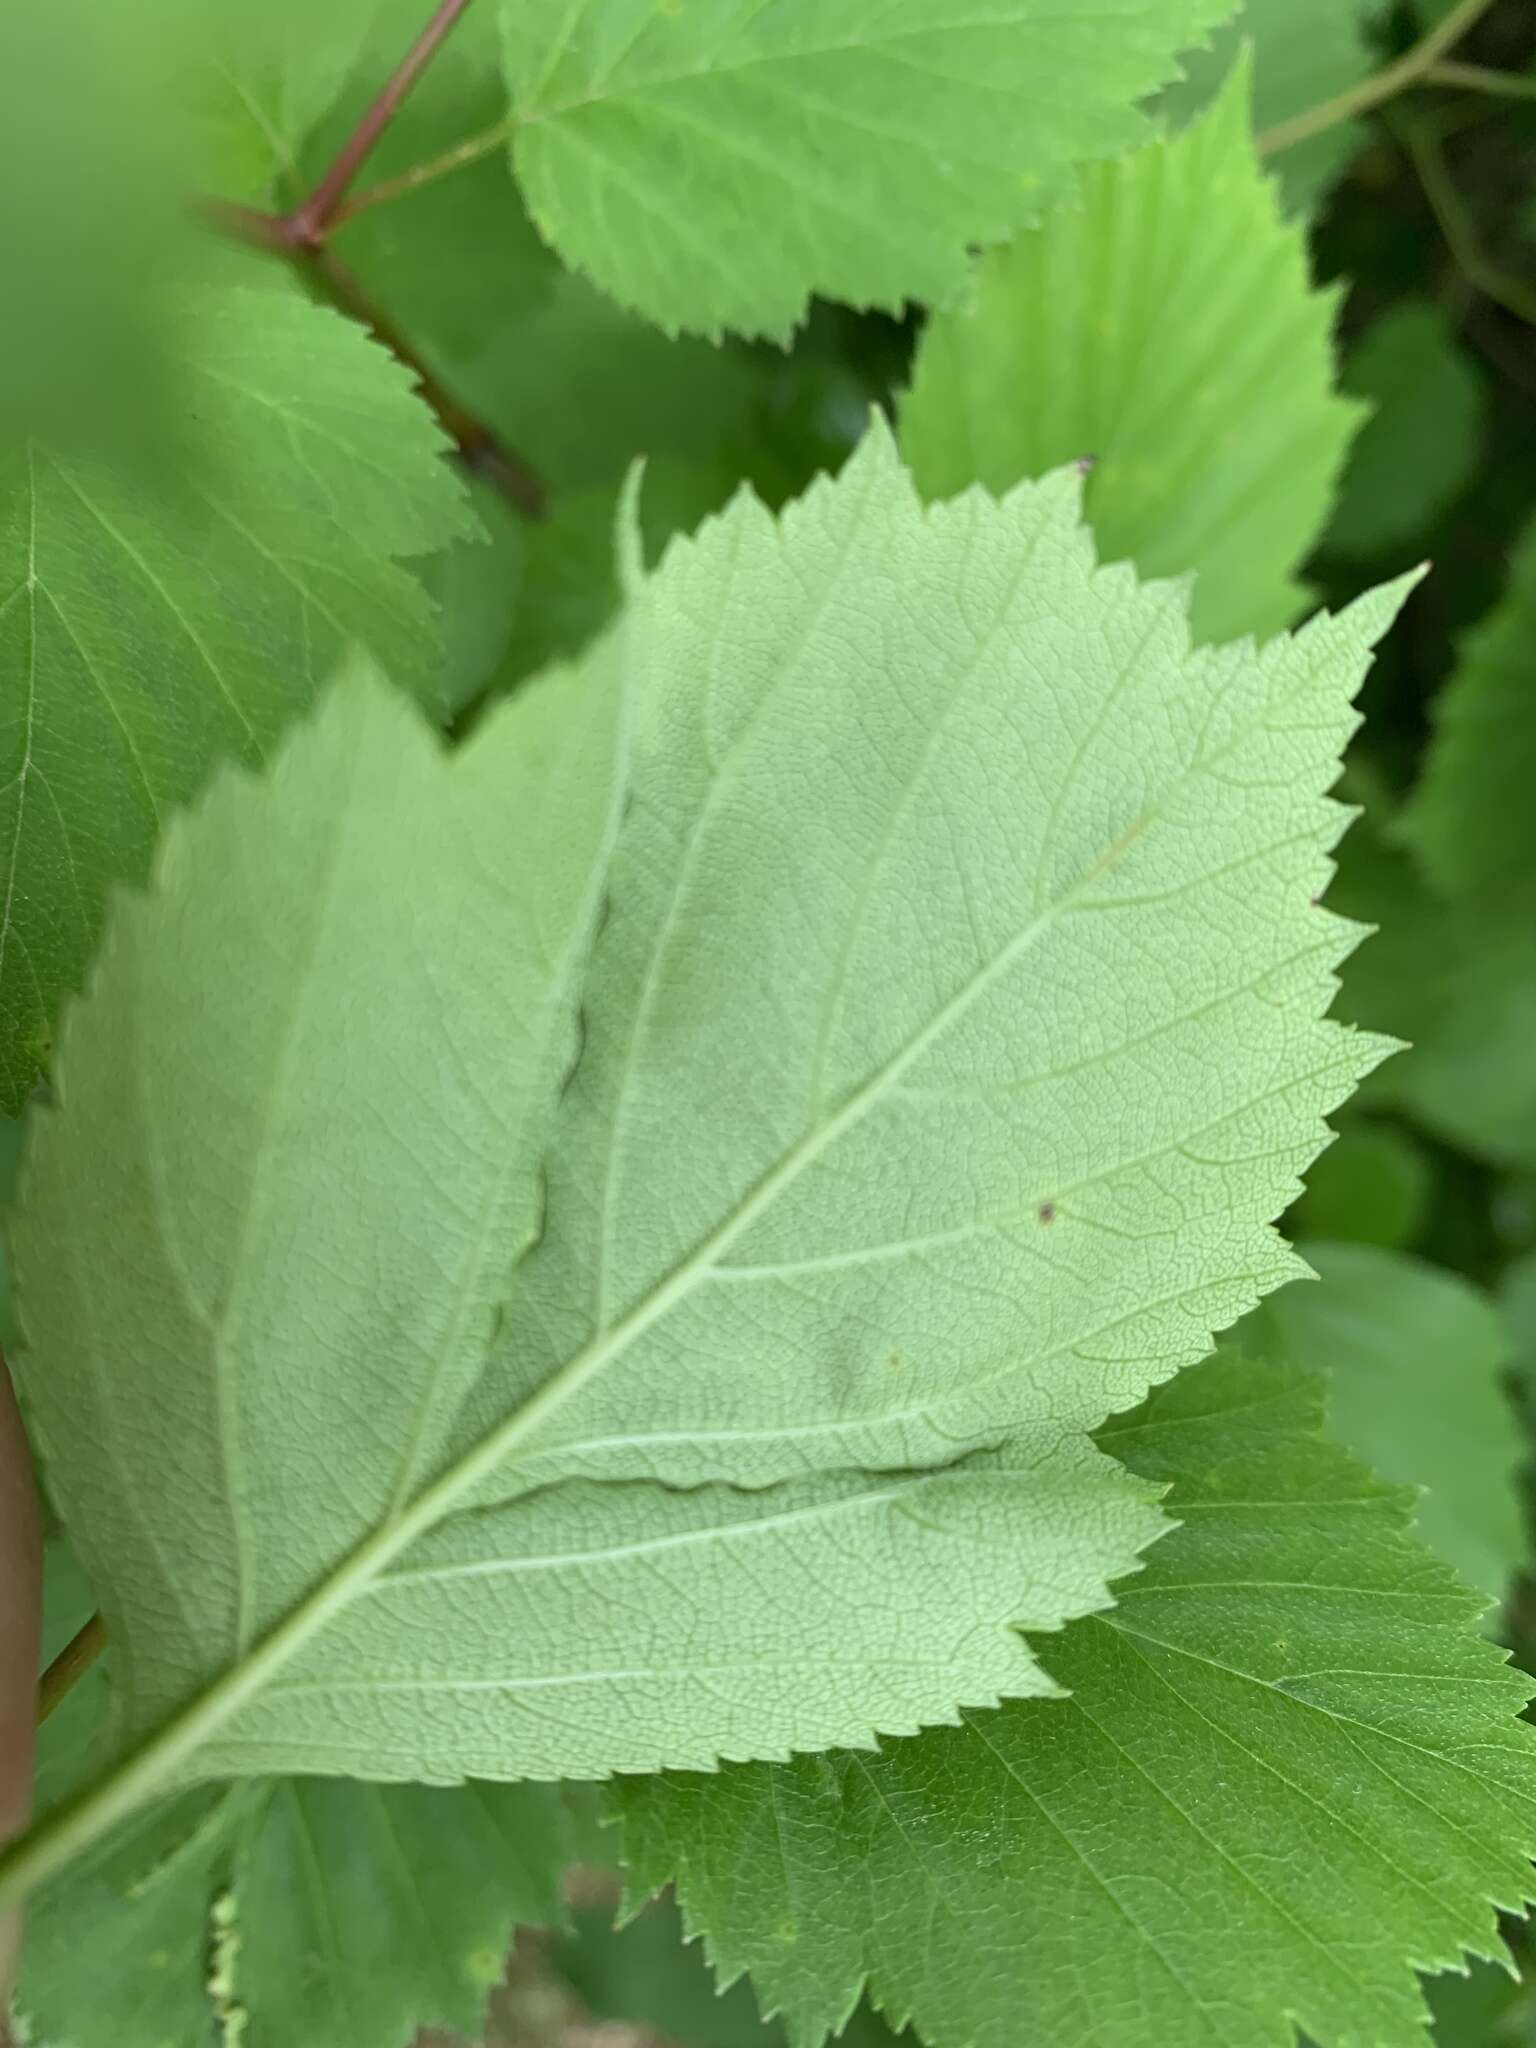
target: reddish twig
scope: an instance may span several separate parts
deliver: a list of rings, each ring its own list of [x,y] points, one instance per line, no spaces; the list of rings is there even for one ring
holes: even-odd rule
[[[414,374],[422,395],[454,442],[465,466],[500,490],[528,518],[538,520],[545,511],[545,491],[541,480],[525,462],[502,445],[491,429],[453,398],[433,372],[368,295],[359,279],[328,246],[322,245],[298,251],[333,305],[361,323]]]
[[[361,167],[463,13],[471,0],[441,0],[432,17],[388,81],[372,101],[332,163],[307,200],[286,217],[287,230],[296,242],[309,246],[323,238]]]
[[[543,516],[546,494],[537,473],[501,443],[490,428],[461,405],[328,244],[328,236],[345,215],[344,203],[353,179],[471,0],[441,0],[425,29],[372,102],[309,197],[288,214],[275,214],[220,200],[201,202],[202,217],[224,234],[300,263],[332,305],[360,322],[412,372],[424,398],[454,442],[465,466],[501,491],[530,520]]]
[[[218,199],[205,199],[198,202],[197,211],[206,222],[231,238],[280,254],[290,254],[293,246],[283,217],[243,205]]]

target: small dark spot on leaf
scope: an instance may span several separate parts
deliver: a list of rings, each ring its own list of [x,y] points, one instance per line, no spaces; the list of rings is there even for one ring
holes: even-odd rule
[[[1039,1219],[1042,1224],[1050,1224],[1056,1217],[1056,1208],[1054,1202],[1046,1201],[1039,1206]]]
[[[1096,455],[1086,454],[1077,458],[1075,466],[1081,475],[1087,476],[1095,469],[1098,459]]]
[[[899,1350],[891,1352],[888,1361],[889,1368],[900,1369],[904,1362],[903,1357]]]

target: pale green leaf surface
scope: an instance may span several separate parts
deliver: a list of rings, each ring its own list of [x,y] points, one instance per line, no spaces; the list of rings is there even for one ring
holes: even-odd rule
[[[1512,1349],[1494,1304],[1462,1277],[1398,1253],[1363,1245],[1302,1243],[1299,1248],[1322,1282],[1297,1281],[1269,1298],[1231,1335],[1235,1348],[1327,1375],[1329,1429],[1355,1456],[1385,1478],[1423,1490],[1415,1516],[1421,1538],[1466,1582],[1499,1601],[1526,1549],[1516,1479],[1519,1450],[1513,1413],[1499,1381]]]
[[[547,1786],[375,1787],[341,1781],[293,1780],[188,1793],[136,1816],[31,1901],[17,2008],[34,2038],[75,2048],[206,2048],[219,2038],[217,2004],[243,2017],[242,2048],[404,2048],[422,2023],[478,2034],[489,1984],[499,1975],[513,1925],[555,1925],[561,1918],[559,1874],[570,1858],[572,1829],[559,1791]],[[38,1799],[49,1805],[86,1775],[101,1729],[105,1687],[100,1670],[81,1681],[42,1731]],[[90,1597],[61,1545],[49,1560],[49,1652],[56,1651],[90,1611]]]
[[[1051,1464],[1075,1434],[1203,1352],[1204,1339],[1292,1269],[1270,1228],[1323,1134],[1320,1119],[1381,1049],[1317,1021],[1354,932],[1315,906],[1342,813],[1327,798],[1365,648],[1397,605],[1394,591],[1269,647],[1189,651],[1182,591],[1095,566],[1070,474],[993,501],[980,491],[924,511],[878,427],[835,483],[819,482],[776,523],[748,498],[671,549],[630,613],[629,642],[657,684],[638,744],[638,800],[613,873],[613,907],[587,993],[588,1039],[552,1156],[550,1228],[525,1269],[506,1369],[534,1386],[564,1357],[623,1353],[648,1390],[638,1421],[620,1376],[591,1373],[552,1418],[548,1445],[592,1475],[767,1483],[820,1468],[928,1466],[1000,1437]]]
[[[377,683],[352,677],[262,783],[226,778],[191,822],[171,828],[151,896],[124,909],[59,1067],[61,1110],[41,1115],[12,1244],[34,1370],[23,1375],[57,1495],[111,1629],[115,1675],[128,1730],[142,1730],[220,1677],[248,1684],[255,1647],[364,1537],[395,1525],[439,1464],[446,1430],[484,1356],[516,1255],[539,1225],[539,1153],[559,1079],[574,1052],[572,1004],[618,798],[619,693],[602,671],[528,692],[450,760],[413,710]],[[85,1369],[58,1374],[40,1363],[56,1342]]]
[[[776,524],[749,499],[672,550],[584,669],[516,698],[449,769],[401,711],[334,709],[268,785],[232,785],[169,847],[156,896],[124,914],[61,1063],[64,1109],[41,1118],[17,1240],[27,1381],[117,1642],[131,1728],[167,1725],[105,1782],[77,1834],[166,1776],[323,1768],[382,1776],[575,1775],[859,1742],[1048,1684],[1018,1638],[1096,1606],[1160,1525],[1145,1496],[1086,1435],[1295,1269],[1272,1230],[1336,1103],[1380,1048],[1320,1019],[1354,931],[1315,906],[1342,813],[1326,798],[1368,647],[1396,609],[1392,590],[1272,646],[1189,653],[1180,591],[1095,567],[1072,478],[923,511],[884,432]],[[583,1051],[560,1105],[543,1224],[487,1367],[490,1309],[518,1246],[503,1179],[531,1173],[537,1044],[595,845],[597,770],[551,778],[538,759],[573,692],[593,721],[618,670],[640,695],[635,796],[603,885],[612,903],[583,993]],[[545,879],[535,899],[555,963],[541,980],[512,863]],[[13,1882],[71,1847],[48,1835],[9,1857]],[[515,775],[541,775],[536,814],[508,798]],[[456,1060],[421,1064],[448,1016]],[[192,1585],[174,1566],[194,1531],[202,1569]],[[125,1489],[116,1458],[156,1483]]]
[[[614,1788],[636,1895],[670,1880],[726,1979],[749,1969],[763,2005],[783,2009],[796,2048],[821,2042],[868,1984],[877,2003],[937,2048],[1169,2048],[1293,2048],[1293,2022],[1322,2048],[1417,2048],[1424,2013],[1412,1971],[1500,1953],[1490,1900],[1517,1909],[1530,1890],[1529,1851],[1536,1842],[1536,1742],[1518,1715],[1529,1685],[1478,1632],[1480,1601],[1405,1532],[1410,1501],[1375,1482],[1318,1432],[1319,1396],[1293,1372],[1222,1355],[1176,1379],[1099,1439],[1135,1470],[1167,1482],[1179,1528],[1156,1546],[1113,1610],[1074,1624],[1043,1652],[1071,1698],[1015,1704],[881,1751],[627,1782]]]
[[[1421,1143],[1401,1128],[1377,1119],[1355,1115],[1341,1119],[1339,1135],[1309,1170],[1305,1191],[1286,1219],[1285,1230],[1291,1238],[1340,1239],[1402,1249],[1410,1245],[1422,1226],[1433,1192],[1433,1171]]]
[[[397,559],[436,551],[471,530],[462,488],[441,458],[445,441],[401,367],[349,323],[294,296],[232,289],[188,291],[177,299],[175,380],[200,446],[162,481],[32,449],[0,456],[0,1103],[18,1108],[48,1052],[59,999],[79,982],[96,941],[109,884],[142,876],[161,825],[223,755],[257,761],[291,717],[310,702],[347,640],[368,644],[401,682],[431,696],[440,684],[442,645],[430,600]]]
[[[1334,393],[1332,336],[1337,294],[1312,290],[1302,231],[1282,222],[1249,138],[1247,66],[1240,65],[1216,104],[1180,136],[1082,172],[1078,191],[1037,226],[980,261],[967,296],[928,321],[901,416],[902,444],[924,494],[941,498],[977,480],[996,491],[1077,458],[1091,464],[1085,503],[1103,557],[1132,559],[1145,576],[1195,573],[1194,628],[1201,639],[1278,631],[1303,607],[1294,572],[1326,520],[1332,488],[1361,412]]]
[[[1263,133],[1354,87],[1379,63],[1366,34],[1366,24],[1378,11],[1370,0],[1246,0],[1204,48],[1189,52],[1183,59],[1184,78],[1169,86],[1160,103],[1175,119],[1189,116],[1212,98],[1243,45],[1252,48],[1255,75],[1254,126]],[[1360,145],[1365,133],[1359,121],[1344,121],[1270,156],[1267,167],[1278,179],[1288,208],[1299,212],[1314,206]]]
[[[1371,326],[1346,361],[1342,387],[1374,409],[1355,442],[1339,488],[1339,498],[1322,545],[1331,552],[1369,556],[1412,543],[1465,485],[1477,463],[1480,417],[1480,384],[1443,311],[1431,302],[1400,301]]]
[[[1505,596],[1467,639],[1456,668],[1435,701],[1434,731],[1419,784],[1402,815],[1399,828],[1434,884],[1473,910],[1508,900],[1515,915],[1530,925],[1536,905],[1536,836],[1529,799],[1536,767],[1536,529],[1533,524],[1515,549]]]
[[[963,279],[967,246],[1004,240],[1030,218],[1053,182],[1072,161],[1114,152],[1146,131],[1133,103],[1174,74],[1174,55],[1222,17],[1231,0],[1105,0],[1085,11],[1042,0],[848,0],[832,11],[816,0],[720,0],[708,7],[658,8],[646,0],[574,0],[569,6],[503,6],[515,169],[539,228],[565,260],[663,328],[787,336],[813,294],[897,310],[909,299],[941,300]]]
[[[1144,1493],[1080,1439],[1047,1472],[1009,1446],[930,1473],[813,1471],[774,1492],[580,1485],[529,1492],[537,1475],[498,1454],[541,1419],[528,1391],[499,1378],[495,1413],[438,1483],[446,1429],[480,1367],[514,1258],[535,1225],[539,1123],[570,1053],[569,988],[616,798],[597,766],[618,653],[610,646],[591,669],[521,694],[450,768],[404,706],[354,683],[263,785],[227,785],[167,847],[156,894],[122,918],[60,1066],[63,1113],[44,1117],[16,1239],[32,1359],[25,1376],[64,1507],[108,1617],[128,1734],[164,1729],[112,1775],[84,1828],[173,1776],[327,1768],[378,1777],[543,1776],[860,1738],[1043,1683],[1009,1623],[1076,1610],[1159,1526]],[[72,1256],[56,1257],[64,1215]]]

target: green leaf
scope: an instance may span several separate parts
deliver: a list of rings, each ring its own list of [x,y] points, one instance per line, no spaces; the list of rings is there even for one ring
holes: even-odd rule
[[[1428,1980],[1425,1991],[1434,2017],[1434,2048],[1528,2048],[1536,2018],[1536,2003],[1528,1986],[1491,1963],[1476,1964],[1467,1975],[1449,1974]]]
[[[1532,827],[1528,794],[1536,768],[1536,690],[1533,686],[1532,638],[1536,631],[1536,527],[1531,526],[1515,549],[1506,596],[1470,635],[1454,672],[1441,691],[1434,706],[1435,730],[1421,779],[1400,820],[1400,830],[1435,885],[1448,894],[1478,903],[1513,898],[1515,914],[1527,923],[1536,904],[1536,830]]]
[[[1391,590],[1268,648],[1189,652],[1181,591],[1095,568],[1073,478],[923,511],[884,431],[776,523],[748,497],[668,556],[584,668],[517,695],[452,766],[389,699],[347,690],[266,784],[230,783],[169,843],[154,896],[124,910],[59,1063],[62,1109],[39,1116],[15,1239],[27,1395],[116,1646],[128,1734],[155,1729],[74,1815],[5,1858],[15,1886],[167,1778],[317,1768],[404,1777],[585,1775],[869,1740],[1049,1684],[1018,1637],[1095,1607],[1160,1525],[1142,1486],[1093,1449],[1087,1433],[1296,1269],[1271,1227],[1324,1134],[1322,1119],[1381,1048],[1320,1019],[1354,930],[1314,906],[1342,814],[1327,797],[1367,649],[1397,606]],[[583,994],[583,1053],[558,1108],[540,1235],[494,1328],[529,1221],[547,1074],[564,1070],[583,905],[601,885],[612,904]],[[601,761],[618,672],[639,694],[635,792],[611,863],[602,833],[615,799]]]
[[[162,82],[170,104],[174,139],[188,181],[223,198],[254,202],[297,199],[297,172],[304,139],[334,101],[363,52],[380,0],[266,0],[257,8],[245,0],[139,0],[150,12],[142,27],[144,39],[155,43]],[[394,54],[397,60],[420,25],[419,19]]]
[[[623,486],[616,483],[566,491],[527,536],[525,547],[527,567],[506,659],[496,678],[498,688],[509,687],[555,660],[574,657],[596,637],[619,607],[621,594],[617,539]],[[728,465],[706,465],[663,457],[645,464],[640,509],[640,538],[645,561],[654,566],[673,534],[689,532],[730,497],[738,480]]]
[[[1219,1354],[1101,1432],[1100,1443],[1149,1478],[1173,1482],[1168,1503],[1182,1526],[1157,1545],[1111,1611],[1076,1623],[1044,1653],[1071,1698],[1018,1704],[865,1756],[838,1756],[628,1782],[614,1788],[635,1893],[675,1879],[689,1929],[702,1933],[724,1977],[749,1969],[764,2005],[783,2009],[796,2047],[817,2043],[852,2005],[867,1976],[875,2001],[937,2048],[1016,2048],[1022,2038],[1070,2048],[1292,2048],[1293,2023],[1322,2048],[1417,2048],[1423,2010],[1412,1972],[1499,1952],[1490,1899],[1516,1909],[1529,1894],[1536,1827],[1532,1729],[1516,1719],[1529,1685],[1477,1631],[1480,1602],[1404,1532],[1410,1506],[1317,1434],[1319,1397],[1295,1372]]]
[[[978,480],[995,491],[1076,458],[1093,463],[1085,502],[1103,556],[1130,557],[1145,575],[1195,574],[1194,627],[1202,639],[1279,630],[1303,604],[1293,572],[1320,530],[1359,410],[1334,394],[1331,337],[1337,294],[1311,291],[1303,233],[1283,224],[1249,138],[1247,69],[1241,65],[1216,104],[1181,136],[1084,172],[1075,197],[978,266],[968,298],[928,322],[902,413],[902,442],[924,494],[942,498]]]
[[[461,712],[480,695],[502,663],[527,600],[538,596],[532,585],[532,542],[539,530],[512,509],[505,497],[489,485],[477,482],[471,489],[480,526],[443,551],[412,564],[438,608],[442,623],[443,655],[435,693],[450,716]]]
[[[244,2048],[403,2048],[422,2023],[479,2034],[489,1985],[499,1977],[513,1925],[555,1925],[562,1917],[558,1877],[570,1858],[571,1826],[558,1788],[534,1785],[433,1789],[319,1780],[293,1780],[193,1792],[144,1811],[30,1901],[17,2008],[33,2037],[83,2048],[209,2048],[237,2037]],[[101,1733],[105,1688],[99,1671],[79,1682],[41,1732],[38,1796],[50,1804],[81,1781]],[[49,1654],[57,1651],[90,1612],[90,1596],[62,1545],[49,1559]]]
[[[688,337],[670,338],[618,306],[579,277],[565,276],[510,330],[465,367],[459,382],[473,402],[558,491],[617,482],[635,456],[664,456],[730,470],[732,484],[740,479],[761,438],[758,423],[773,357],[735,341],[716,346]]]
[[[1221,18],[1231,0],[1110,0],[1086,14],[1040,0],[848,0],[832,13],[818,0],[727,0],[706,10],[635,5],[635,0],[576,0],[562,8],[506,4],[503,17],[516,172],[538,226],[565,260],[663,328],[787,336],[813,294],[898,311],[907,299],[941,300],[962,281],[967,246],[1004,240],[1030,218],[1068,164],[1122,148],[1146,130],[1132,103],[1173,75],[1175,54]]]
[[[596,1905],[574,1913],[569,1931],[554,1944],[553,1962],[595,2016],[642,2028],[661,2037],[667,2048],[781,2048],[785,2032],[778,2022],[761,2020],[749,1985],[744,1980],[724,1989],[718,1987],[699,1944],[685,1942],[676,1905],[663,1899],[615,1928],[610,1910]],[[859,2006],[839,2037],[841,2048],[892,2048],[898,2038],[867,2005]]]
[[[1407,1048],[1368,1079],[1365,1092],[1372,1105],[1399,1107],[1432,1133],[1496,1165],[1536,1163],[1536,1066],[1529,1051],[1536,1042],[1536,924],[1522,906],[1479,901],[1444,902],[1429,893],[1408,858],[1390,849],[1368,819],[1350,832],[1328,901],[1339,913],[1380,926],[1376,936],[1345,964],[1337,1014],[1407,1041]]]
[[[490,1989],[500,1978],[514,1925],[552,1925],[562,1917],[558,1885],[568,1834],[557,1787],[537,1785],[467,1785],[454,1789],[299,1778],[260,1788],[261,1810],[248,1826],[230,1886],[240,1944],[230,1960],[230,1995],[248,2017],[242,2048],[326,2048],[353,2040],[362,2048],[405,2048],[423,2024],[479,2035]]]
[[[647,1429],[622,1428],[606,1387],[572,1404],[560,1427],[594,1474],[767,1482],[827,1461],[929,1462],[1038,1419],[1034,1390],[1073,1346],[1071,1407],[1085,1417],[1200,1353],[1186,1315],[1222,1323],[1248,1288],[1281,1278],[1288,1259],[1263,1224],[1321,1132],[1315,1118],[1379,1051],[1310,1021],[1352,936],[1310,902],[1340,815],[1325,798],[1362,649],[1397,601],[1393,592],[1266,649],[1187,650],[1181,591],[1094,567],[1070,473],[993,501],[977,494],[923,512],[878,428],[836,483],[819,483],[776,524],[747,498],[670,550],[635,610],[631,642],[652,649],[666,690],[644,724],[637,813],[613,874],[614,915],[588,991],[589,1045],[556,1140],[551,1228],[522,1276],[530,1313],[512,1335],[519,1373],[643,1318],[634,1353],[651,1375]],[[1297,1148],[1259,1159],[1245,1148],[1281,1119]],[[1178,984],[1154,989],[1150,955],[1181,960]],[[1102,1294],[1105,1235],[1119,1243],[1112,1303]],[[1170,1311],[1165,1283],[1185,1273],[1196,1291]],[[695,1359],[685,1383],[666,1364],[680,1342]],[[1091,1335],[1109,1305],[1123,1336]],[[1022,1329],[1038,1374],[1018,1374]]]
[[[1500,1309],[1508,1336],[1517,1381],[1527,1398],[1536,1393],[1536,1252],[1528,1252],[1509,1266],[1501,1277],[1499,1293]]]
[[[1409,1247],[1423,1223],[1432,1195],[1432,1168],[1421,1146],[1404,1131],[1388,1123],[1357,1116],[1343,1120],[1338,1138],[1321,1154],[1308,1173],[1306,1190],[1286,1220],[1287,1235],[1318,1240],[1335,1238],[1393,1248]]]
[[[1334,553],[1369,556],[1400,548],[1418,538],[1469,480],[1477,460],[1481,402],[1480,384],[1441,310],[1427,302],[1401,301],[1376,321],[1351,353],[1343,375],[1343,388],[1374,408],[1356,441],[1339,490],[1339,501],[1322,545]]]
[[[101,6],[100,0],[51,0],[46,8],[7,7],[0,19],[0,189],[19,197],[0,211],[0,277],[4,278],[5,316],[0,325],[0,449],[40,432],[67,438],[76,449],[105,442],[152,471],[175,415],[165,402],[157,343],[162,315],[158,285],[183,255],[190,214],[162,159],[158,100],[143,63],[140,11]]]
[[[619,1929],[613,1925],[612,1910],[595,1905],[574,1913],[570,1929],[554,1948],[553,1963],[595,2017],[640,2026],[666,2039],[669,2048],[772,2048],[783,2041],[782,2029],[761,2020],[749,1986],[743,1982],[719,1991],[698,1944],[685,1944],[677,1912],[670,1902],[659,1902]]]
[[[1252,49],[1255,81],[1254,123],[1264,134],[1359,84],[1379,63],[1365,34],[1366,23],[1378,11],[1371,0],[1244,0],[1234,15],[1211,39],[1209,48],[1188,53],[1182,62],[1186,77],[1170,86],[1159,104],[1176,118],[1188,117],[1215,96],[1235,57],[1246,45]],[[1366,132],[1358,121],[1344,121],[1270,156],[1267,167],[1277,176],[1288,211],[1301,212],[1314,206],[1360,146]]]
[[[1515,1477],[1519,1452],[1512,1411],[1499,1382],[1511,1349],[1498,1313],[1482,1293],[1460,1277],[1398,1253],[1361,1245],[1307,1243],[1299,1247],[1323,1284],[1299,1281],[1272,1296],[1232,1334],[1236,1348],[1327,1375],[1329,1429],[1354,1455],[1388,1479],[1424,1490],[1415,1515],[1422,1538],[1463,1580],[1498,1601],[1526,1550]]]
[[[186,291],[176,299],[176,378],[202,447],[164,479],[35,448],[0,454],[0,786],[0,1107],[18,1110],[48,1054],[59,999],[78,984],[96,943],[109,885],[144,875],[159,827],[223,755],[258,761],[292,716],[309,703],[348,639],[365,642],[404,684],[435,691],[443,659],[430,601],[396,559],[435,551],[471,530],[462,488],[441,459],[445,442],[401,367],[349,323],[294,296],[236,289]]]

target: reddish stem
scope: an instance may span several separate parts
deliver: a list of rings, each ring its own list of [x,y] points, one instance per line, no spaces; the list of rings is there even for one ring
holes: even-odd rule
[[[441,0],[432,17],[388,81],[373,100],[337,156],[308,198],[286,218],[286,226],[293,243],[310,247],[324,237],[359,170],[441,46],[466,9],[471,0]]]
[[[308,199],[287,215],[277,215],[222,200],[203,200],[199,210],[213,226],[243,242],[290,257],[310,272],[332,304],[361,323],[414,374],[424,398],[456,445],[464,465],[500,490],[527,518],[540,519],[545,509],[545,490],[537,474],[501,443],[489,427],[461,406],[381,309],[373,302],[355,273],[328,247],[327,234],[339,223],[348,187],[471,0],[442,0],[426,27],[373,101]]]
[[[537,474],[510,450],[504,447],[490,428],[456,401],[380,308],[375,305],[356,276],[328,246],[307,246],[296,251],[315,275],[333,304],[365,326],[414,374],[423,397],[454,442],[466,467],[496,487],[529,519],[538,520],[545,512],[545,489]]]

